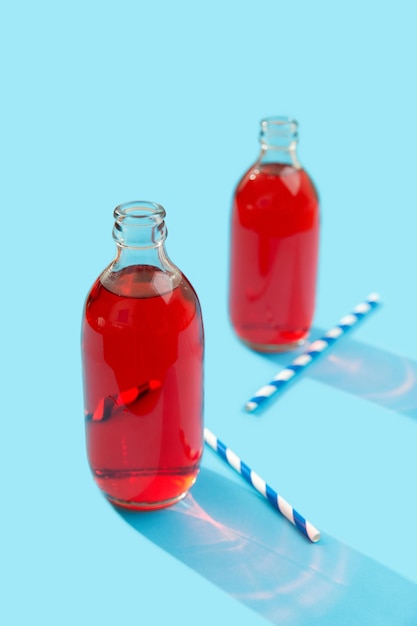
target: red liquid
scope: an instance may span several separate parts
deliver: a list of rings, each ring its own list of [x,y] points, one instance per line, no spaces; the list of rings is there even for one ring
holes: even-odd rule
[[[314,314],[319,231],[319,209],[317,193],[307,173],[290,165],[270,163],[255,166],[246,173],[238,185],[235,193],[232,216],[230,299],[229,305],[232,324],[238,336],[252,348],[262,351],[273,351],[292,348],[301,343],[308,334]]]
[[[97,483],[111,501],[130,508],[158,508],[170,504],[185,495],[196,479],[203,446],[202,397],[203,332],[199,302],[192,287],[184,275],[177,287],[172,288],[169,278],[158,269],[148,266],[132,266],[113,274],[103,285],[98,279],[87,297],[83,329],[83,355],[87,450],[90,466]]]

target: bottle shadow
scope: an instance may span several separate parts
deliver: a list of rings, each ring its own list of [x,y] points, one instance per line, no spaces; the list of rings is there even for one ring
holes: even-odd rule
[[[411,359],[397,355],[352,339],[349,334],[330,348],[289,385],[288,389],[294,384],[299,383],[304,376],[331,386],[412,418],[417,418],[417,363]],[[285,369],[295,357],[304,352],[305,348],[300,348],[292,353],[262,354],[262,356],[275,363],[279,372],[280,366]],[[325,331],[314,326],[309,339],[311,342],[323,336]],[[287,393],[284,388],[271,402],[277,399],[281,393]]]
[[[125,522],[156,545],[259,615],[273,623],[291,626],[333,626],[338,623],[372,626],[402,626],[417,622],[417,586],[390,570],[324,533],[319,544],[312,544],[249,488],[203,467],[196,484],[184,500],[165,510],[144,513],[115,509]],[[417,362],[368,345],[346,336],[303,372],[294,384],[299,384],[303,375],[412,418],[417,418]],[[296,355],[304,352],[302,348],[291,354],[262,355],[280,368],[287,366]],[[322,329],[314,327],[311,334],[312,341],[324,334]]]
[[[417,623],[417,586],[324,533],[319,544],[312,544],[250,489],[202,467],[197,483],[185,499],[169,509],[145,513],[115,509],[122,518],[142,535],[234,598],[274,624],[284,624],[288,626],[333,626],[338,623],[372,626],[387,626]]]

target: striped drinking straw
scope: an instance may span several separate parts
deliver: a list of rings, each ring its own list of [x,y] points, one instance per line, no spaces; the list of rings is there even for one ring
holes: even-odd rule
[[[116,407],[128,407],[150,392],[158,390],[163,384],[158,380],[152,379],[147,382],[116,394],[107,396],[100,399],[93,413],[86,412],[85,417],[86,421],[99,422],[107,421],[113,414]]]
[[[223,443],[208,429],[204,427],[204,439],[206,444],[210,447],[231,467],[237,472],[259,493],[277,510],[289,521],[304,535],[312,542],[318,542],[320,538],[320,532],[309,522],[303,517],[287,502],[275,491],[257,474],[248,466],[229,448]]]
[[[292,381],[309,365],[320,356],[327,349],[331,346],[349,330],[377,306],[379,302],[379,295],[375,293],[371,293],[366,300],[357,305],[353,310],[351,314],[347,315],[340,320],[338,324],[325,333],[323,337],[313,342],[309,347],[307,351],[293,360],[285,369],[281,371],[265,386],[258,390],[254,396],[246,403],[245,407],[248,412],[253,412],[278,392],[282,390]]]

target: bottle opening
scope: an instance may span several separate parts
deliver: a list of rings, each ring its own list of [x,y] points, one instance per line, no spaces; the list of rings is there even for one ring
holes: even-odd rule
[[[145,201],[132,201],[118,205],[114,211],[114,217],[117,223],[123,223],[130,226],[144,227],[158,224],[162,222],[166,215],[165,209],[157,203]]]

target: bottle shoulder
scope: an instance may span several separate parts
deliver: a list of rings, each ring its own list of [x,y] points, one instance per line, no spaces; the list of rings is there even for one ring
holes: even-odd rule
[[[234,196],[235,200],[239,201],[252,203],[263,199],[274,197],[274,202],[280,198],[284,201],[291,201],[292,199],[302,197],[318,204],[319,200],[318,192],[312,179],[309,174],[304,168],[284,163],[265,163],[255,162],[244,174],[239,181],[235,189]]]
[[[86,299],[83,318],[84,333],[91,329],[102,334],[111,329],[120,333],[132,333],[134,328],[140,328],[142,333],[155,327],[157,319],[162,332],[169,333],[173,322],[179,330],[188,328],[191,324],[201,327],[199,332],[202,336],[202,319],[199,300],[189,280],[181,272],[179,282],[173,284],[167,276],[157,268],[134,266],[113,273],[105,270],[96,280]]]
[[[113,262],[98,277],[91,288],[86,299],[85,309],[108,302],[121,302],[128,299],[140,301],[146,305],[147,301],[158,299],[164,302],[163,307],[179,306],[182,302],[187,303],[195,302],[197,309],[201,309],[198,297],[192,285],[186,276],[177,268],[174,274],[165,272],[156,267],[145,265],[135,265],[116,270]]]

